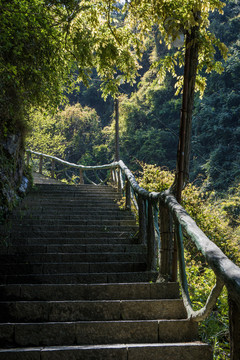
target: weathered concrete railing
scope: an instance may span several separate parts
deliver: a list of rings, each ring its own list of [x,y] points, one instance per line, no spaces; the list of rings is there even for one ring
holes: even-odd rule
[[[214,307],[224,285],[225,285],[228,291],[229,299],[229,316],[231,344],[231,360],[239,360],[240,346],[240,268],[233,263],[199,228],[194,221],[177,201],[173,195],[168,191],[161,193],[149,192],[139,186],[134,176],[124,163],[121,161],[106,165],[93,167],[73,164],[64,161],[57,158],[34,152],[28,151],[27,154],[31,153],[40,157],[39,170],[42,170],[42,162],[41,157],[50,158],[52,162],[57,161],[65,165],[77,168],[81,171],[105,169],[111,170],[111,179],[124,196],[125,200],[125,208],[130,210],[132,205],[137,209],[139,226],[139,242],[147,245],[147,260],[148,270],[156,270],[159,264],[159,270],[158,281],[176,281],[176,268],[173,261],[177,252],[179,263],[179,279],[181,284],[184,304],[189,318],[195,321],[200,321],[206,318]],[[185,268],[182,229],[201,252],[209,265],[216,275],[216,283],[208,298],[206,305],[199,312],[192,309],[190,298],[188,294],[188,288]],[[80,183],[83,176],[80,174]],[[174,243],[177,243],[177,249],[175,248]]]

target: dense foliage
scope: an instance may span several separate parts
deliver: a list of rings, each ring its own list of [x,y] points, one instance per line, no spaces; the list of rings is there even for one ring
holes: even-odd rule
[[[117,85],[114,81],[118,72],[122,73],[122,80],[132,80],[138,66],[133,52],[131,55],[129,41],[132,36],[130,31],[119,26],[112,27],[112,14],[116,7],[112,2],[106,1],[49,0],[27,0],[23,1],[15,0],[0,0],[0,7],[0,104],[0,213],[12,207],[17,198],[17,192],[21,183],[24,170],[23,161],[25,135],[27,128],[27,120],[33,108],[55,108],[62,102],[64,89],[74,87],[75,80],[82,81],[87,84],[92,69],[96,68],[107,93],[116,91]]]
[[[89,165],[105,161],[105,145],[102,144],[103,133],[100,124],[100,119],[95,110],[92,109],[86,106],[84,107],[79,104],[76,104],[72,106],[66,106],[65,109],[54,114],[51,114],[47,112],[36,111],[31,114],[31,124],[33,131],[29,133],[26,142],[27,146],[32,150],[63,158],[69,162],[78,163]]]
[[[198,181],[198,184],[203,183],[203,189],[210,190],[225,191],[229,187],[239,181],[240,174],[239,161],[239,131],[240,127],[239,108],[240,101],[239,76],[239,40],[240,12],[239,1],[227,3],[223,17],[214,13],[211,17],[211,27],[214,31],[229,47],[229,57],[224,63],[224,70],[222,74],[211,73],[207,79],[207,87],[203,98],[196,98],[193,116],[192,137],[192,149],[190,169],[190,177],[192,181]],[[124,96],[121,101],[120,113],[121,153],[125,161],[132,165],[136,159],[150,163],[168,167],[173,170],[176,168],[176,154],[181,103],[180,96],[174,96],[174,79],[168,76],[163,85],[159,84],[157,71],[150,67],[139,82],[137,90],[128,97]],[[149,37],[148,44],[148,64],[164,59],[168,51],[164,45],[159,45],[159,36]],[[113,125],[109,138],[109,145],[113,143]],[[147,58],[144,62],[147,66]]]
[[[240,12],[239,1],[229,1],[224,9],[224,16],[214,12],[210,17],[210,27],[221,41],[225,42],[229,48],[229,56],[223,64],[224,73],[220,74],[213,73],[207,76],[207,87],[203,98],[197,97],[193,116],[192,143],[192,151],[190,169],[190,180],[202,183],[203,189],[210,190],[224,191],[239,180],[239,96],[239,40]],[[145,48],[141,62],[140,76],[137,80],[137,85],[133,88],[127,88],[123,85],[119,86],[120,96],[120,151],[122,159],[133,168],[137,168],[136,159],[144,162],[166,166],[174,171],[176,167],[176,154],[181,104],[181,97],[175,95],[176,90],[174,86],[176,79],[166,74],[164,83],[160,82],[159,66],[164,61],[171,60],[175,53],[173,49],[168,49],[158,28],[154,26],[152,31],[148,31],[147,39],[144,44]],[[71,103],[78,101],[83,105],[94,107],[101,119],[102,127],[105,127],[103,140],[108,150],[106,162],[114,157],[114,117],[110,117],[113,110],[113,102],[109,96],[105,105],[101,99],[99,80],[95,72],[89,88],[81,87],[81,91],[69,96]],[[178,75],[182,75],[182,69],[176,64],[174,70]],[[220,53],[218,50],[215,55],[216,62],[220,59]],[[203,75],[200,69],[198,75]],[[169,44],[172,42],[168,39]]]

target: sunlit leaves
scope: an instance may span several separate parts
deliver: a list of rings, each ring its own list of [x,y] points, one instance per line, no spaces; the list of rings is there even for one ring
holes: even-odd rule
[[[209,25],[209,13],[216,11],[223,12],[224,3],[219,0],[157,0],[153,1],[147,0],[140,1],[136,0],[132,0],[126,4],[129,20],[135,30],[137,28],[139,33],[147,35],[153,25],[157,24],[163,38],[169,50],[172,48],[172,42],[182,34],[191,33],[192,29],[197,28],[196,37],[199,48],[199,59],[198,72],[199,74],[204,71],[208,72],[215,71],[220,72],[223,70],[219,63],[215,62],[216,49],[219,49],[224,59],[226,59],[227,49],[214,35],[209,33],[208,29]],[[159,69],[159,81],[162,82],[167,71],[176,76],[176,71],[177,67],[182,65],[182,55],[178,52],[171,51],[171,54],[167,56],[166,60],[162,60],[161,63],[156,64]],[[197,88],[202,96],[206,82],[202,80]],[[171,63],[169,59],[170,56],[174,59]],[[179,86],[180,82],[178,80],[178,92],[180,91]]]
[[[74,106],[66,106],[64,110],[58,110],[54,115],[48,112],[34,111],[31,114],[31,124],[33,131],[27,136],[26,143],[28,147],[34,150],[56,156],[76,163],[81,161],[82,157],[92,157],[93,150],[94,146],[100,145],[101,133],[100,120],[95,110],[88,107],[87,106],[83,107],[79,104],[75,104]]]

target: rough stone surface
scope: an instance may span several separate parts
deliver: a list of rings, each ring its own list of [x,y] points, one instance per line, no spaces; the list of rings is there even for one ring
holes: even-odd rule
[[[7,246],[0,246],[0,303],[0,360],[147,360],[212,360],[211,350],[208,346],[194,342],[197,338],[197,325],[186,320],[186,316],[177,283],[155,283],[158,273],[146,271],[146,248],[138,243],[133,236],[135,219],[129,212],[119,210],[113,199],[120,197],[107,187],[79,186],[67,186],[40,176],[34,179],[38,184],[35,190],[22,202],[20,211],[15,211],[11,219],[12,226]]]

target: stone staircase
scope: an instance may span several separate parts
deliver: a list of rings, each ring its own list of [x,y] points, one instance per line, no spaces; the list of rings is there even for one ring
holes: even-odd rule
[[[209,346],[198,341],[197,324],[187,320],[179,292],[178,283],[155,283],[157,273],[146,271],[146,248],[138,243],[135,219],[129,211],[120,210],[117,204],[118,194],[111,187],[86,185],[74,186],[64,185],[37,177],[35,189],[25,199],[18,210],[12,216],[8,224],[7,234],[3,235],[0,247],[1,252],[0,279],[0,360],[88,360],[92,359],[139,360],[182,360],[212,360],[212,353]]]

